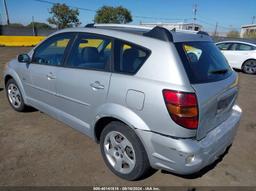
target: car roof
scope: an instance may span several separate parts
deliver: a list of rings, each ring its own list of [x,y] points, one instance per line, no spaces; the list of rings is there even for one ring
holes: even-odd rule
[[[200,41],[212,41],[211,37],[206,33],[201,31],[174,30],[170,30],[163,27],[145,27],[140,25],[112,24],[90,24],[83,28],[73,28],[65,29],[57,32],[55,33],[68,32],[84,32],[100,34],[108,36],[122,39],[126,40],[134,38],[140,36],[140,38],[153,38],[159,40],[167,41],[175,43],[176,42]]]

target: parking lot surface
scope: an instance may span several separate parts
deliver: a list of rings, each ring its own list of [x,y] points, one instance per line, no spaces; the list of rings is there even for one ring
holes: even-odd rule
[[[21,47],[17,48],[0,47],[0,155],[0,185],[18,186],[22,185],[31,186],[53,185],[56,186],[116,186],[120,185],[147,186],[222,186],[256,186],[256,75],[247,75],[239,72],[240,86],[240,91],[238,99],[238,103],[243,110],[243,116],[234,143],[226,155],[215,163],[195,175],[183,177],[162,171],[158,171],[154,174],[146,179],[134,182],[125,181],[112,174],[105,165],[101,157],[99,146],[92,140],[86,136],[38,111],[32,111],[24,113],[15,112],[9,105],[5,96],[4,87],[2,76],[3,68],[5,63],[18,54],[28,51],[30,48]]]

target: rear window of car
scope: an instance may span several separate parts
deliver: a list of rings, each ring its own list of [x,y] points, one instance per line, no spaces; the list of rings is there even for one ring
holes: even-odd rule
[[[205,83],[217,81],[225,79],[232,74],[232,70],[227,62],[227,61],[215,44],[211,42],[180,42],[175,44],[177,49],[180,56],[185,69],[190,81],[190,83],[194,84],[199,83]]]

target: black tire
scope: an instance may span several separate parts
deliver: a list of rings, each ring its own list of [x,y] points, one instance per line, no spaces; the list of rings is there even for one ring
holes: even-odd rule
[[[242,71],[247,74],[256,74],[256,60],[252,59],[245,61],[242,66]],[[251,64],[251,69],[250,70],[250,66]],[[253,68],[252,66],[253,64],[254,66]]]
[[[25,111],[27,107],[26,106],[24,102],[24,100],[20,90],[17,84],[14,79],[9,79],[7,82],[5,87],[6,91],[6,95],[9,103],[13,109],[19,112],[21,112]],[[9,99],[8,89],[11,85],[15,85],[13,86],[17,87],[18,90],[20,94],[20,104],[18,106],[14,106],[11,102],[10,97]]]
[[[114,121],[110,123],[103,129],[103,130],[100,137],[100,143],[101,153],[105,163],[112,172],[116,175],[124,179],[129,180],[136,180],[141,179],[149,175],[152,171],[152,169],[150,165],[146,151],[140,140],[133,130],[129,127],[123,123],[118,121]],[[126,139],[131,143],[135,153],[135,165],[133,169],[132,169],[130,173],[121,173],[116,170],[110,163],[105,153],[104,147],[104,143],[106,136],[111,132],[118,132],[125,136]]]

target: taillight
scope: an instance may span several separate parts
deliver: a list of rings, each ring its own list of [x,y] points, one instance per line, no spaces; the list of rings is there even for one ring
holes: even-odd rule
[[[195,93],[189,93],[177,91],[169,90],[163,90],[163,95],[166,105],[168,111],[170,115],[173,120],[174,121],[181,126],[191,129],[197,129],[198,127],[198,123],[199,115],[197,99]]]

